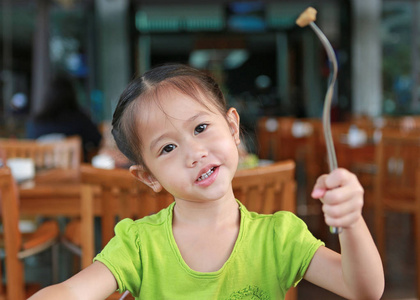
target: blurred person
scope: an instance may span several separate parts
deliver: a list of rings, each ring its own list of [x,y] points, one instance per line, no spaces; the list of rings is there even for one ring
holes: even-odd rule
[[[91,156],[96,153],[100,146],[102,136],[98,128],[85,112],[83,112],[78,103],[75,90],[69,78],[61,75],[52,79],[46,91],[44,100],[44,104],[41,110],[32,115],[31,119],[27,122],[26,129],[26,137],[32,139],[36,139],[51,135],[55,135],[60,134],[66,136],[79,135],[82,139],[84,160],[88,161]]]

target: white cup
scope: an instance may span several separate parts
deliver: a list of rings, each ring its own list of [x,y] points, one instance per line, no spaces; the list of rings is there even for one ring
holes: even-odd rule
[[[35,175],[35,165],[32,159],[28,158],[11,158],[6,161],[7,166],[11,169],[11,172],[13,176],[17,182],[21,182],[26,180],[33,179]]]
[[[92,158],[92,165],[97,168],[108,169],[114,169],[115,167],[115,163],[114,159],[110,156],[105,154],[99,154],[101,155],[97,155]]]

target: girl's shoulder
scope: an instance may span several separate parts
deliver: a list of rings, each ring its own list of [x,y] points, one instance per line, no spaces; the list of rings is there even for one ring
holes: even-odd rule
[[[173,203],[167,207],[157,212],[136,220],[129,219],[129,218],[121,220],[115,227],[116,234],[126,232],[124,233],[134,232],[137,234],[144,230],[148,227],[152,227],[157,228],[167,223],[165,222],[171,221],[172,210],[173,208]]]
[[[288,223],[293,222],[299,222],[297,223],[303,222],[296,214],[290,211],[278,211],[274,212],[271,214],[263,214],[252,211],[250,211],[243,205],[239,202],[240,208],[242,212],[242,216],[251,220],[252,221],[258,221],[275,222],[284,222]]]
[[[250,211],[241,204],[240,208],[242,212],[242,217],[244,218],[248,228],[260,228],[257,230],[265,230],[272,231],[274,234],[284,236],[292,236],[309,233],[309,231],[306,223],[294,213],[289,211],[278,211],[271,214],[262,214],[255,212]]]

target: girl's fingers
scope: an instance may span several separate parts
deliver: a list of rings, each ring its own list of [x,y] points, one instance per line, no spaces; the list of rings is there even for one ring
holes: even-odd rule
[[[347,170],[342,168],[337,168],[339,169],[334,170],[329,174],[327,176],[325,180],[326,188],[331,189],[336,188],[340,186],[344,186],[350,184],[352,184],[358,181],[357,177],[352,173]]]
[[[363,197],[356,194],[351,196],[351,193],[345,192],[351,197],[335,197],[335,202],[331,200],[328,193],[324,198],[322,209],[324,213],[325,221],[327,225],[335,227],[341,227],[345,228],[350,226],[356,222],[360,218],[362,214],[363,202]],[[339,202],[336,202],[338,198]]]
[[[362,209],[363,205],[363,201],[361,197],[355,197],[346,201],[342,202],[338,204],[329,204],[324,201],[323,204],[322,209],[325,215],[326,215],[332,218],[341,218],[346,215],[350,214],[354,212],[361,214]]]
[[[343,228],[349,228],[359,220],[361,216],[361,214],[357,212],[352,212],[354,213],[348,214],[340,218],[333,218],[329,216],[325,215],[324,214],[325,222],[328,226]]]
[[[345,169],[340,168],[333,171],[329,174],[320,176],[317,180],[312,191],[311,196],[316,199],[323,197],[324,193],[328,190],[335,189],[344,186],[359,184],[356,176]]]
[[[350,200],[354,198],[357,199],[363,203],[363,199],[364,191],[361,185],[356,184],[352,185],[343,186],[330,190],[326,191],[323,196],[323,203],[325,203],[331,205],[336,205]]]
[[[323,175],[319,177],[318,178],[311,193],[311,196],[315,199],[319,199],[323,197],[328,188],[327,187],[325,182],[328,175]]]
[[[320,176],[317,181],[311,194],[312,198],[321,199],[323,205],[322,207],[327,225],[335,227],[348,227],[355,223],[361,216],[362,212],[364,191],[357,178],[355,175],[344,169],[337,169],[327,175]]]

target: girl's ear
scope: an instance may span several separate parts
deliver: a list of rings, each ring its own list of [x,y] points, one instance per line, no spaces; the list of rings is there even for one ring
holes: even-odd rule
[[[129,170],[132,175],[140,181],[147,185],[148,186],[153,189],[154,192],[159,192],[162,190],[162,186],[160,184],[150,172],[146,171],[144,167],[139,165],[132,165]]]
[[[226,115],[231,132],[237,145],[241,144],[240,143],[240,118],[238,113],[236,109],[234,108],[230,108],[227,113]]]

